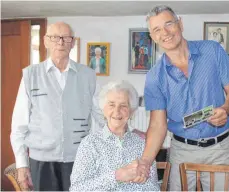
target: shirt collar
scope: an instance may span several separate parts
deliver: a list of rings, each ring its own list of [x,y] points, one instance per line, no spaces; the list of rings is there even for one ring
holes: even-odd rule
[[[200,52],[195,43],[191,41],[187,41],[189,53],[189,60],[192,56],[193,55],[198,55],[196,56],[200,55]],[[164,63],[168,66],[172,66],[172,65],[169,60],[165,53],[162,55],[162,59]]]
[[[48,73],[52,68],[56,68],[56,67],[51,58],[49,57],[47,61],[46,68],[46,73]],[[77,68],[76,67],[71,59],[69,59],[66,69],[63,71],[65,72],[69,70],[70,69],[75,70],[73,71],[77,72]]]
[[[117,136],[111,132],[107,125],[105,125],[103,129],[102,133],[104,140],[108,140],[106,139],[113,137],[114,138],[118,138],[118,136]],[[129,135],[130,133],[129,127],[128,129],[127,127],[127,131],[124,135],[123,138],[127,136],[125,135]]]
[[[192,55],[200,55],[200,52],[198,48],[195,43],[191,41],[187,41],[188,45],[189,53],[190,58],[191,56]]]

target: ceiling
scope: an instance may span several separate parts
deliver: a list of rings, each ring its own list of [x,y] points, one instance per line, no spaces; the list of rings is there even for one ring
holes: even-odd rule
[[[42,17],[65,16],[122,16],[145,15],[153,6],[164,4],[169,6],[173,8],[177,13],[181,15],[188,14],[229,14],[229,1],[143,1],[139,0],[135,1],[111,1],[107,0],[105,1],[1,1],[1,15],[3,19],[6,18],[36,17]]]

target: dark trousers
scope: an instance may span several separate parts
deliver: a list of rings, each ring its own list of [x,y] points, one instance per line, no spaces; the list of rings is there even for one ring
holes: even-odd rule
[[[135,55],[135,68],[138,64],[139,60],[139,55]]]
[[[69,191],[70,183],[70,176],[72,171],[73,163],[73,162],[68,163],[58,162],[48,162],[38,161],[30,158],[30,165],[31,173],[34,189],[34,191]]]

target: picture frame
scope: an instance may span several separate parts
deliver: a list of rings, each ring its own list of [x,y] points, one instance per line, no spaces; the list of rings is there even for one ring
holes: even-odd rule
[[[147,28],[130,28],[129,31],[129,52],[128,61],[128,73],[137,74],[146,74],[155,63],[156,60],[155,45],[154,41],[151,38],[149,32]]]
[[[87,65],[91,68],[95,70],[97,76],[109,76],[110,58],[110,43],[106,42],[88,42],[87,45]]]
[[[69,55],[70,59],[71,59],[77,63],[80,63],[80,38],[79,37],[75,37],[75,45],[71,50]]]
[[[204,22],[204,35],[203,33],[204,40],[213,40],[218,42],[225,50],[229,55],[229,22]]]

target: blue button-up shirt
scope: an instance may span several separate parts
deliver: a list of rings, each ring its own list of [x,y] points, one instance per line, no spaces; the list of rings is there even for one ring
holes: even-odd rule
[[[146,78],[144,94],[146,110],[167,110],[168,125],[168,129],[173,133],[184,138],[195,139],[211,137],[214,137],[229,129],[229,116],[227,123],[221,127],[216,127],[205,121],[190,128],[184,129],[183,117],[208,106],[213,105],[214,108],[222,106],[225,102],[225,96],[223,87],[229,84],[229,57],[219,43],[212,41],[188,41],[189,54],[188,69],[188,79],[180,69],[170,63],[168,58],[165,53],[158,62],[147,74]]]

